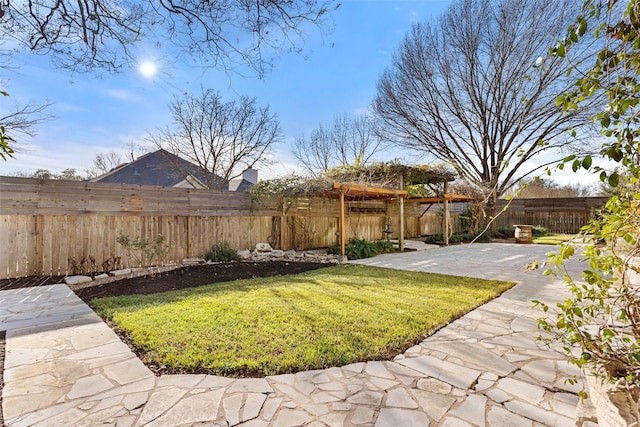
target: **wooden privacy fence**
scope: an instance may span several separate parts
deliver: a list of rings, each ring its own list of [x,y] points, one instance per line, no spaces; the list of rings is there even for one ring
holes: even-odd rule
[[[573,234],[579,232],[581,227],[587,224],[595,209],[602,207],[608,199],[607,197],[576,197],[570,198],[522,199],[515,199],[510,202],[503,200],[498,200],[498,212],[509,203],[507,210],[501,213],[496,219],[497,227],[512,227],[516,224],[524,224],[545,227],[549,232]]]
[[[236,249],[250,249],[260,242],[270,242],[275,248],[300,250],[326,247],[337,243],[339,208],[337,200],[321,198],[300,198],[283,206],[267,206],[253,211],[249,194],[204,190],[4,177],[0,177],[0,278],[20,277],[27,275],[65,275],[103,271],[134,266],[124,247],[116,242],[121,233],[131,238],[151,241],[158,233],[165,237],[169,249],[165,262],[177,262],[188,257],[200,257],[216,243],[227,242]],[[347,203],[346,236],[374,240],[382,239],[387,216],[393,217],[395,233],[391,237],[398,237],[397,204],[377,201],[356,201]],[[405,236],[420,235],[421,223],[417,215],[405,223]]]
[[[0,278],[15,277],[34,274],[63,275],[102,271],[133,266],[124,248],[115,241],[121,233],[134,239],[151,240],[158,234],[165,236],[169,249],[166,260],[172,262],[193,256],[200,256],[215,243],[225,241],[238,248],[249,247],[260,241],[265,241],[271,232],[272,219],[269,215],[251,216],[249,195],[224,192],[143,186],[133,186],[67,181],[55,181],[1,177],[0,182],[0,239],[2,246],[0,261]]]
[[[301,250],[326,247],[338,243],[339,201],[318,197],[300,197],[283,205],[262,207],[253,210],[249,194],[204,190],[4,177],[0,178],[0,279],[33,275],[64,275],[104,271],[116,268],[134,267],[124,248],[116,242],[121,233],[134,239],[151,240],[158,234],[165,236],[169,249],[165,262],[178,262],[185,258],[200,257],[216,243],[226,242],[238,250],[254,248],[258,242],[268,242],[276,248]],[[544,205],[533,201],[521,200],[522,206],[515,203],[498,220],[499,226],[521,223],[546,226],[550,231],[571,232],[586,222],[588,206],[597,205],[603,201],[582,198],[553,205],[551,210],[544,210]],[[392,201],[347,201],[345,237],[374,240],[383,239],[388,217],[393,230],[392,239],[399,236],[399,206]],[[404,235],[408,237],[442,233],[442,215],[435,213],[426,213],[423,205],[406,203],[404,207]],[[450,215],[453,232],[464,231],[458,215]]]

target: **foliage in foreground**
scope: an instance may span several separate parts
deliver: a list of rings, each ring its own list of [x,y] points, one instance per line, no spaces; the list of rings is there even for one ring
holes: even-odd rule
[[[603,41],[601,50],[594,60],[592,67],[577,80],[573,91],[567,93],[557,101],[565,111],[577,110],[592,97],[606,98],[606,106],[592,118],[595,123],[600,126],[604,141],[600,152],[604,157],[618,166],[614,171],[595,164],[591,156],[568,156],[560,168],[569,163],[574,171],[583,169],[599,174],[601,181],[617,189],[598,216],[582,229],[582,233],[593,236],[593,242],[584,246],[583,259],[588,262],[588,268],[581,273],[581,282],[569,275],[564,268],[565,261],[577,254],[574,243],[563,244],[558,254],[550,254],[548,259],[552,267],[547,273],[562,274],[568,286],[572,296],[558,303],[553,317],[538,319],[543,330],[553,332],[563,345],[571,362],[580,367],[589,367],[598,374],[620,384],[640,386],[640,284],[637,279],[640,271],[640,136],[638,108],[640,104],[640,85],[636,84],[640,64],[640,1],[630,0],[621,14],[622,3],[585,0],[582,14],[570,28],[567,36],[553,51],[556,56],[564,57],[566,51],[590,30]],[[552,307],[537,301],[546,313]],[[590,28],[590,20],[595,20],[596,28]]]
[[[404,351],[441,327],[513,286],[513,283],[387,269],[355,265],[344,265],[315,270],[298,275],[235,281],[152,295],[134,295],[93,300],[92,305],[99,314],[128,335],[136,346],[144,351],[144,362],[168,367],[169,372],[204,372],[226,376],[268,375],[335,366],[361,361],[388,359]]]
[[[8,134],[4,126],[0,126],[0,158],[6,161],[8,157],[13,159],[14,150],[10,144],[15,143],[14,139]],[[0,96],[10,96],[7,92],[0,90]]]
[[[345,254],[349,260],[368,258],[375,256],[382,253],[394,252],[394,247],[391,242],[384,240],[380,240],[372,242],[362,239],[351,238],[345,246]],[[340,255],[340,245],[334,245],[327,248],[327,254]]]

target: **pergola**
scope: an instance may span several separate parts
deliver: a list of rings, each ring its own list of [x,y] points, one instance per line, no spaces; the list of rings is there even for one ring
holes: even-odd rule
[[[403,190],[369,187],[358,185],[334,183],[333,190],[338,193],[340,201],[339,234],[340,256],[345,257],[345,200],[397,200],[399,203],[399,218],[400,222],[399,247],[400,251],[404,249],[404,220],[403,201],[407,196],[407,191]]]
[[[380,188],[354,184],[334,183],[333,192],[340,200],[339,236],[340,252],[341,256],[345,256],[345,200],[387,200],[399,203],[399,222],[400,226],[399,237],[399,250],[404,250],[404,202],[419,203],[434,203],[443,201],[445,213],[444,220],[444,232],[445,244],[448,244],[449,225],[447,219],[449,215],[449,201],[471,200],[467,196],[453,195],[447,195],[448,183],[455,180],[455,174],[447,171],[433,170],[423,168],[400,165],[392,165],[393,173],[399,177],[398,189]],[[443,197],[417,198],[407,198],[408,192],[404,189],[405,185],[421,184],[426,185],[443,183]]]
[[[444,193],[442,197],[411,198],[406,200],[406,202],[425,204],[429,204],[430,206],[435,203],[443,203],[443,208],[444,212],[443,219],[443,236],[445,245],[449,245],[449,202],[464,202],[473,201],[472,197],[465,195],[446,194],[447,186],[446,180],[444,183]]]

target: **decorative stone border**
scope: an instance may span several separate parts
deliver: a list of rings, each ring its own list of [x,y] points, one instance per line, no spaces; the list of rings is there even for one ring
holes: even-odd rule
[[[340,256],[336,255],[327,254],[325,250],[311,250],[298,252],[293,250],[286,250],[288,251],[278,250],[263,251],[253,250],[254,251],[245,250],[238,252],[243,261],[255,261],[259,262],[270,261],[307,262],[330,263],[341,263]]]
[[[144,268],[130,268],[110,271],[109,273],[103,273],[94,277],[83,275],[69,276],[64,279],[66,284],[73,290],[76,290],[92,286],[104,284],[123,279],[133,278],[137,277],[166,272],[184,266],[189,265],[184,263],[180,265],[176,264],[169,264],[164,266]]]

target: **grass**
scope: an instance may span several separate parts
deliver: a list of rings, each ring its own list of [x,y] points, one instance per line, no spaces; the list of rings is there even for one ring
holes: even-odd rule
[[[513,286],[513,283],[404,271],[357,265],[344,265],[320,269],[293,276],[280,276],[263,279],[241,280],[151,295],[134,295],[96,299],[91,304],[98,313],[127,334],[134,344],[144,352],[143,361],[167,367],[172,372],[202,372],[228,376],[269,375],[348,364],[359,361],[388,359],[420,341],[441,327]]]
[[[576,238],[575,234],[552,233],[545,236],[537,237],[533,237],[532,242],[536,244],[557,245],[567,242]]]

